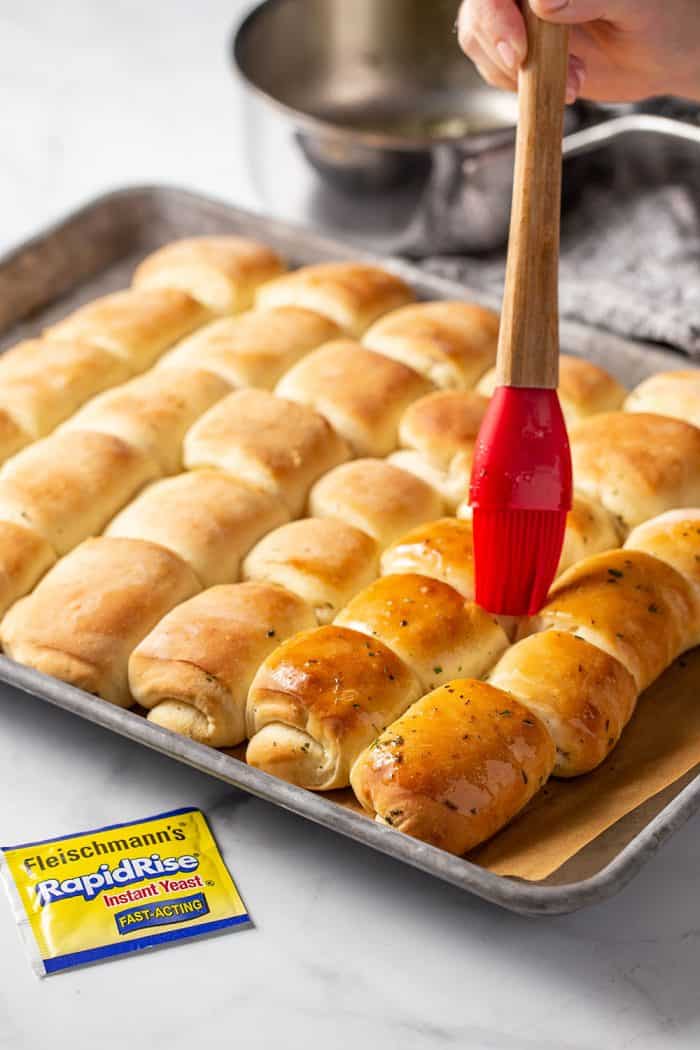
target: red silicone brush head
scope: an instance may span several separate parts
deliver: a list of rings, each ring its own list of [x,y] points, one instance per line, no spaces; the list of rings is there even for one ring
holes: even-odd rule
[[[475,450],[470,493],[473,515],[476,602],[488,611],[503,615],[533,615],[541,608],[555,575],[563,544],[567,513],[572,503],[572,466],[567,432],[556,391],[546,389],[499,387],[495,393],[481,427]]]

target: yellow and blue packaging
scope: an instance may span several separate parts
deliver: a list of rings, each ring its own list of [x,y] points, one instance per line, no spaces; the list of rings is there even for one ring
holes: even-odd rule
[[[0,864],[17,922],[36,972],[41,976],[136,951],[243,926],[251,920],[218,848],[203,812],[189,806],[130,823],[116,824],[96,830],[0,849]]]

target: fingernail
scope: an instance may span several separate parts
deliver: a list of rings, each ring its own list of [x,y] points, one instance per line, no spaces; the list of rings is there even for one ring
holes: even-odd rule
[[[566,104],[572,104],[577,100],[581,93],[585,79],[585,71],[583,67],[575,66],[569,69],[567,81],[566,100]]]
[[[512,46],[507,41],[501,40],[496,45],[496,49],[500,57],[503,64],[507,70],[512,71],[516,69],[517,64],[517,60],[515,52]]]
[[[569,4],[569,0],[539,0],[539,8],[543,14],[553,14],[564,10]]]

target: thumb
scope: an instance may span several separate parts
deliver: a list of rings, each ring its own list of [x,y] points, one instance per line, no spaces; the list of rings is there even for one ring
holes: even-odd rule
[[[577,0],[529,0],[532,9],[536,15],[547,21],[569,24],[576,24],[605,19],[614,19],[617,13],[616,9],[620,6],[619,0]]]

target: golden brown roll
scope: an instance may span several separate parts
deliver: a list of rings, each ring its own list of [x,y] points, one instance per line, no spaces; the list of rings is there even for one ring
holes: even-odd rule
[[[297,306],[309,309],[328,317],[349,335],[358,339],[378,317],[387,312],[414,300],[415,296],[407,284],[397,276],[375,266],[357,262],[337,262],[306,266],[267,283],[256,294],[256,307],[263,308],[286,306]]]
[[[595,414],[613,411],[620,408],[627,393],[626,389],[603,368],[585,359],[561,354],[558,392],[561,405],[567,424],[570,426],[580,420]],[[477,387],[478,392],[487,397],[491,397],[497,385],[496,369],[493,369],[482,378]]]
[[[555,749],[548,731],[535,715],[507,693],[474,679],[459,679],[433,691],[415,703],[358,757],[351,771],[351,784],[360,803],[376,820],[454,854],[462,854],[487,839],[510,821],[549,778],[554,765]]]
[[[572,777],[587,773],[596,768],[616,745],[635,708],[637,696],[635,680],[622,664],[604,651],[571,633],[549,630],[524,639],[506,651],[488,677],[490,684],[514,696],[543,722],[555,743],[556,750],[555,777]]]
[[[285,267],[279,256],[268,247],[255,241],[232,235],[189,237],[169,243],[147,256],[136,268],[133,279],[133,287],[147,289],[176,288],[186,292],[214,313],[223,314],[237,313],[252,306],[257,288],[264,282],[283,272]]]
[[[397,574],[380,578],[353,598],[335,619],[335,623],[380,640],[400,657],[417,677],[424,692],[457,677],[479,677],[489,670],[508,645],[508,638],[498,623],[491,616],[443,582],[416,574]]]
[[[472,391],[454,390],[431,393],[410,405],[402,417],[399,429],[399,442],[402,448],[390,456],[390,462],[419,476],[439,492],[448,510],[454,511],[468,495],[474,445],[488,404],[486,399]]]
[[[650,377],[637,386],[629,395],[624,404],[625,411],[632,412],[654,413],[679,419],[700,427],[700,368],[659,373]]]
[[[252,488],[220,471],[202,470],[183,474],[150,485],[110,522],[105,535],[147,540],[157,543],[179,555],[193,569],[204,587],[233,582],[239,577],[241,559],[263,535],[288,520],[289,514],[284,504],[269,494]]]
[[[386,550],[381,557],[381,574],[385,576],[400,573],[415,573],[439,580],[452,587],[467,599],[474,600],[474,567],[472,526],[470,521],[463,521],[452,518],[443,518],[412,530]]]
[[[5,463],[0,471],[0,520],[31,527],[49,542],[58,555],[65,554],[84,539],[101,531],[110,519],[143,485],[160,475],[156,463],[143,452],[115,436],[87,431],[57,432],[28,447]]]
[[[251,310],[237,316],[222,318],[207,325],[178,344],[159,361],[158,368],[187,364],[206,369],[220,376],[234,387],[255,387],[271,390],[282,375],[307,353],[341,334],[340,330],[330,319],[306,309],[290,306],[264,310]]]
[[[211,315],[209,311],[189,295],[176,289],[157,288],[149,289],[141,288],[118,292],[93,300],[45,331],[44,336],[53,341],[81,341],[104,348],[125,360],[132,374],[144,371],[169,347],[209,319]]]
[[[553,586],[547,602],[538,615],[523,623],[521,634],[527,634],[549,628],[572,632],[606,652],[623,664],[634,677],[639,692],[643,691],[684,651],[700,643],[700,609],[690,585],[675,569],[649,554],[628,550],[616,550],[591,557],[568,570]]]
[[[249,389],[233,392],[208,411],[187,433],[184,444],[184,460],[186,468],[216,467],[249,484],[273,495],[284,502],[293,516],[301,513],[312,485],[323,474],[349,457],[347,446],[323,417],[308,407],[280,398],[262,390]]]
[[[17,600],[29,592],[56,560],[56,555],[46,540],[32,529],[10,522],[0,521],[0,616]]]
[[[250,582],[214,587],[179,605],[166,615],[132,653],[129,663],[129,680],[131,693],[136,702],[148,709],[150,721],[202,743],[217,747],[235,746],[245,738],[245,707],[249,687],[260,664],[284,639],[316,625],[313,612],[303,600],[282,588],[271,584]]]
[[[376,541],[360,530],[337,519],[308,518],[284,525],[265,536],[251,551],[243,562],[242,572],[243,578],[277,583],[302,597],[313,607],[319,623],[329,623],[353,595],[377,577],[378,571],[378,548]]]
[[[202,369],[185,366],[166,370],[151,370],[116,388],[106,391],[89,402],[60,429],[89,430],[113,435],[138,448],[155,460],[164,474],[174,474],[182,469],[182,446],[185,434],[192,424],[214,404],[230,392],[230,385],[218,376]]]
[[[126,380],[130,374],[125,362],[105,349],[76,342],[63,342],[34,339],[21,342],[0,356],[0,408],[15,418],[33,439],[45,436],[93,396]]]
[[[360,529],[375,539],[383,549],[414,526],[439,517],[442,512],[442,504],[439,496],[429,485],[413,475],[383,460],[373,459],[359,459],[336,467],[317,482],[309,495],[309,509],[313,516],[338,518]]]
[[[698,601],[700,604],[700,508],[691,508],[670,511],[638,526],[630,533],[625,544],[626,549],[643,551],[670,565],[685,578],[694,589]]]
[[[336,431],[348,442],[356,456],[384,456],[397,447],[399,422],[407,406],[430,389],[428,382],[411,369],[349,340],[339,340],[327,344],[305,357],[282,378],[275,391],[279,395],[311,406],[327,418]]]
[[[361,751],[420,695],[420,684],[400,659],[382,643],[345,628],[327,625],[298,635],[282,644],[266,659],[255,676],[247,701],[247,763],[310,790],[329,790],[348,786],[350,768]]]
[[[570,433],[575,486],[601,503],[621,520],[626,531],[646,520],[673,508],[700,505],[700,429],[682,421],[651,414],[619,412],[598,415],[577,424]]]
[[[8,410],[0,407],[0,463],[9,458],[29,444],[34,440],[34,436],[22,426],[17,418]]]
[[[5,616],[0,627],[0,638],[6,654],[15,660],[92,693],[121,707],[131,705],[127,677],[128,659],[132,650],[170,609],[200,590],[196,578],[187,565],[173,553],[145,541],[99,537],[87,540],[55,565],[41,581],[32,594],[16,603]]]
[[[499,327],[499,319],[496,313],[479,305],[456,301],[417,303],[394,311],[374,323],[364,336],[363,343],[369,348],[408,365],[440,388],[472,388],[479,378],[495,362]]]

